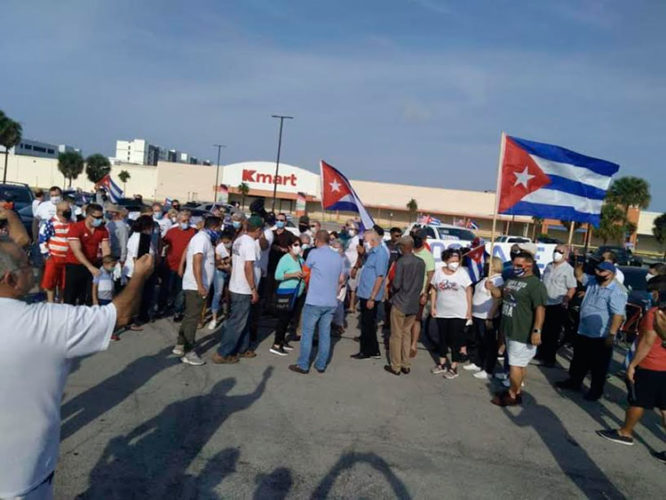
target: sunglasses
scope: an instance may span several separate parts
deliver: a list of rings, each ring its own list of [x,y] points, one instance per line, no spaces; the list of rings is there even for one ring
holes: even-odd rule
[[[94,218],[92,219],[100,220],[104,218],[104,216],[102,215],[97,216],[91,215],[90,217]]]
[[[292,244],[292,247],[299,247],[302,245],[298,244]]]

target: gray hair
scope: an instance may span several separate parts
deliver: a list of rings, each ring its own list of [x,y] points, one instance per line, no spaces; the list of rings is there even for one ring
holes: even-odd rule
[[[375,230],[369,229],[371,230],[366,230],[364,233],[364,238],[366,235],[376,243],[380,244],[382,242],[382,238]]]

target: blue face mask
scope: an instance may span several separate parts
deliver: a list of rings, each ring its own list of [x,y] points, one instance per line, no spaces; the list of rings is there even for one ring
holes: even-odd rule
[[[163,216],[163,213],[161,212],[154,212],[153,215],[154,220],[161,220]]]
[[[187,230],[189,227],[189,223],[182,223],[181,222],[180,227],[182,230]]]
[[[285,222],[283,221],[277,221],[276,223],[276,227],[279,229],[281,229],[285,227]]]
[[[239,229],[241,226],[241,222],[239,221],[232,221],[232,224],[235,229]]]
[[[102,225],[103,221],[103,219],[93,219],[92,224],[93,227],[99,227]]]
[[[525,275],[525,269],[521,267],[514,267],[513,270],[514,276],[519,277],[521,277]]]

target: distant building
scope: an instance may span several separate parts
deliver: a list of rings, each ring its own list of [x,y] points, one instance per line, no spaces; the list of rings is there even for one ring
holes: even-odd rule
[[[151,165],[156,166],[159,161],[177,163],[199,164],[197,158],[193,157],[186,153],[173,149],[164,148],[160,146],[152,144],[143,139],[134,139],[132,140],[117,140],[115,158],[119,161],[127,163],[145,165]]]
[[[60,152],[77,152],[81,153],[81,149],[68,145],[59,145],[23,138],[19,144],[10,150],[13,154],[39,157],[44,158],[57,158]]]

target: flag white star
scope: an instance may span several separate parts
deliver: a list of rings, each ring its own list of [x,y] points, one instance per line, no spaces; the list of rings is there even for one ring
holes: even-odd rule
[[[339,192],[340,190],[340,185],[337,181],[337,179],[334,179],[333,182],[329,183],[332,192]]]
[[[516,179],[514,186],[517,186],[521,184],[527,189],[529,189],[528,185],[528,181],[537,176],[529,174],[527,165],[521,173],[514,172]]]

